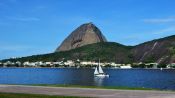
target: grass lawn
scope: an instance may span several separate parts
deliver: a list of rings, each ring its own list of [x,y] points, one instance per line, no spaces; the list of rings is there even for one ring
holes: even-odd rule
[[[48,95],[44,95],[32,94],[23,94],[9,93],[0,93],[0,98],[89,98],[87,97],[77,97],[69,96],[71,97],[67,96],[57,96],[53,95],[55,96]]]
[[[57,84],[53,85],[49,84],[41,84],[37,85],[38,84],[34,85],[31,86],[42,86],[55,87],[73,87],[77,88],[75,87],[80,88],[90,88],[94,89],[92,88],[101,89],[112,89],[125,90],[159,90],[159,89],[145,88],[140,88],[134,87],[136,88],[132,87],[122,87],[118,86],[120,87],[110,86],[87,86],[73,85],[61,85]]]

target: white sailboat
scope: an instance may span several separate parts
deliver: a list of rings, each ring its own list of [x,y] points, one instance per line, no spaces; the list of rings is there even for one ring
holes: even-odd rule
[[[109,75],[104,73],[101,66],[100,65],[100,61],[99,59],[99,64],[98,65],[95,69],[94,74],[94,76],[99,77],[109,77]]]

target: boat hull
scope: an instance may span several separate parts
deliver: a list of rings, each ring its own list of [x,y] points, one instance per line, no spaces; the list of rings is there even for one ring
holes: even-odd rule
[[[93,76],[97,77],[109,77],[109,75],[101,74],[98,74]]]

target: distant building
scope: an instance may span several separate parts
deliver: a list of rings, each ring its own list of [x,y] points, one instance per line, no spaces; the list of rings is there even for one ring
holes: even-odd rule
[[[20,61],[15,62],[15,65],[21,66],[22,65]]]
[[[41,61],[37,61],[39,62],[35,62],[35,65],[39,66],[43,65],[43,62]]]
[[[29,65],[29,62],[27,61],[22,64],[25,66]]]
[[[13,65],[16,64],[10,61],[8,61],[2,64],[5,66],[9,65]]]
[[[75,65],[74,61],[70,60],[67,60],[67,62],[64,62],[64,65],[72,66],[76,66]]]
[[[131,65],[123,65],[125,66],[120,66],[120,68],[124,69],[128,69],[132,68]]]
[[[175,63],[170,63],[172,64],[168,64],[167,67],[168,68],[175,68]]]
[[[27,62],[29,61],[23,63],[23,65],[27,67],[36,67],[38,66],[34,63],[36,62]]]

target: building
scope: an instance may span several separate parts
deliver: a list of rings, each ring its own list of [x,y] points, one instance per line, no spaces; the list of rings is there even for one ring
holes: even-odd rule
[[[75,65],[74,61],[70,60],[66,60],[68,61],[64,62],[64,65],[72,66],[76,66]]]
[[[120,66],[120,68],[124,69],[128,69],[132,68],[131,65],[123,65],[125,66]]]

